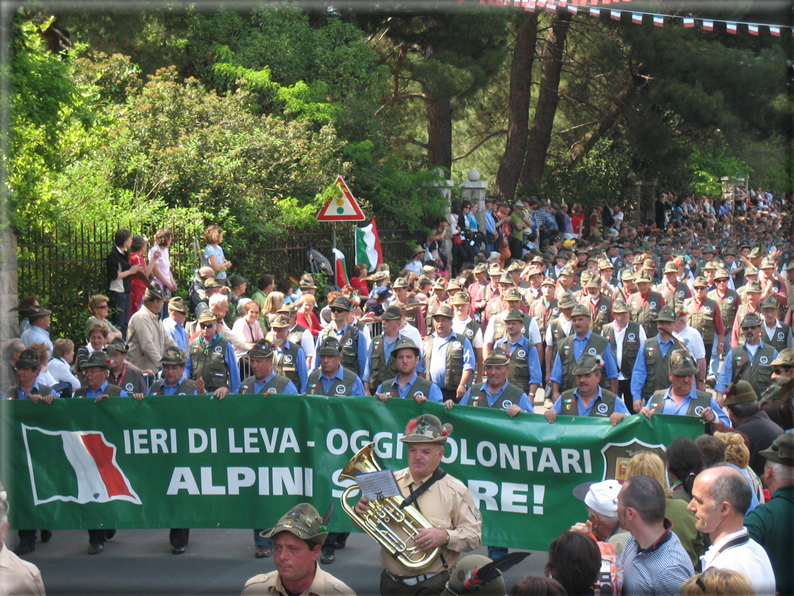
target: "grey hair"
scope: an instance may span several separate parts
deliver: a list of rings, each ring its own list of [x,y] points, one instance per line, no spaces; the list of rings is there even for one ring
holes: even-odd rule
[[[779,480],[790,481],[794,480],[794,467],[785,465],[777,462],[767,461],[767,465],[771,467],[774,477]]]
[[[602,520],[608,522],[618,521],[618,517],[616,512],[613,516],[603,514],[596,511],[589,507],[587,507],[588,513],[598,516]]]
[[[25,346],[21,339],[17,338],[9,340],[3,344],[2,353],[2,359],[7,362],[15,352],[24,350]]]
[[[215,294],[209,298],[209,307],[211,308],[214,306],[223,302],[228,302],[228,298],[222,294]]]

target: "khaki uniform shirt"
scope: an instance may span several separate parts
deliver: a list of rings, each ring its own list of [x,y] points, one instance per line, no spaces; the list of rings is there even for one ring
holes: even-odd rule
[[[311,585],[299,596],[356,596],[355,592],[345,584],[333,576],[323,571],[320,566],[316,565],[315,577]],[[287,596],[287,592],[283,586],[278,571],[257,575],[247,581],[241,596]]]
[[[446,530],[450,537],[449,544],[442,547],[440,552],[449,568],[453,566],[463,552],[475,550],[481,545],[482,531],[482,523],[479,510],[475,507],[472,497],[468,489],[461,481],[447,474],[420,496],[414,506],[418,503],[420,512],[434,527]],[[429,566],[420,570],[410,569],[404,566],[389,553],[386,549],[382,547],[380,557],[381,565],[391,574],[402,577],[407,577],[431,573],[439,573],[445,570],[441,557],[437,557]],[[412,484],[415,490],[425,482],[415,482],[408,468],[395,473],[398,485],[404,497],[408,497],[411,493],[409,488]]]
[[[0,554],[0,592],[5,596],[45,596],[45,591],[39,569],[33,564],[21,559],[17,555],[10,551],[4,543],[0,542],[1,549]]]

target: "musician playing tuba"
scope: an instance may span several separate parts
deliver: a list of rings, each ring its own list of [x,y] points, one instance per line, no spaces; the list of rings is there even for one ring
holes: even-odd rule
[[[405,435],[400,440],[408,445],[408,467],[395,473],[400,490],[434,527],[420,529],[414,542],[423,552],[439,548],[439,555],[421,569],[409,569],[393,557],[386,548],[381,548],[380,561],[384,568],[380,582],[380,591],[383,596],[427,596],[441,594],[449,577],[449,570],[456,562],[462,552],[471,551],[480,547],[482,524],[480,514],[467,487],[459,480],[445,473],[439,466],[444,453],[444,446],[453,427],[448,424],[443,425],[437,417],[426,414],[409,422]],[[362,517],[369,509],[368,500],[363,497],[354,506],[355,513]]]

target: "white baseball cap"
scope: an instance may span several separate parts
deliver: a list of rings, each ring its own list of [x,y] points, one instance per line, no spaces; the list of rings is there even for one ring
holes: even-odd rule
[[[576,487],[573,492],[576,497],[585,502],[588,507],[597,513],[609,517],[614,517],[617,513],[617,498],[621,488],[620,484],[617,480],[611,479],[599,482],[592,482],[584,483]]]

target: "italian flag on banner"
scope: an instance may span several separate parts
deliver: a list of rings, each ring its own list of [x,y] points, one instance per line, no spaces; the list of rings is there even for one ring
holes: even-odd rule
[[[56,501],[69,501],[83,504],[92,502],[103,503],[115,500],[122,500],[142,504],[126,476],[116,463],[116,447],[107,441],[102,432],[50,431],[22,424],[23,437],[35,505]]]
[[[345,256],[342,252],[335,248],[333,250],[335,265],[335,284],[340,288],[345,285],[349,284],[349,279],[347,273],[347,268]]]
[[[373,271],[383,260],[382,251],[376,224],[375,217],[368,226],[355,228],[355,264],[366,264],[368,267],[368,271]]]

